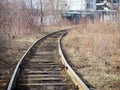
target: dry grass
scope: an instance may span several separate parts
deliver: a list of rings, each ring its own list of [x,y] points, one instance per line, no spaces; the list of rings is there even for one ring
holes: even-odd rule
[[[68,25],[64,24],[66,25],[57,25],[59,26],[55,25],[57,26],[52,26],[44,27],[43,30],[44,33],[50,33],[52,31],[53,32],[54,31],[63,30],[64,29],[73,27],[73,24],[72,26]]]
[[[109,22],[103,23],[99,22],[95,24],[88,23],[87,27],[83,27],[82,25],[78,25],[76,29],[70,31],[68,35],[64,38],[63,43],[64,48],[72,65],[79,75],[81,75],[90,85],[91,83],[91,87],[96,89],[99,90],[119,90],[120,88],[120,48],[120,36],[119,32],[116,28],[116,25],[113,23],[107,23]]]
[[[44,36],[40,34],[36,35],[27,35],[21,38],[18,38],[14,40],[14,41],[10,46],[0,47],[1,48],[6,51],[0,54],[0,56],[0,90],[6,90],[7,85],[9,81],[15,67],[18,61],[22,56],[25,52],[30,46],[34,41],[35,43],[35,39],[36,41],[38,36],[39,37]],[[2,80],[6,80],[6,82],[3,82],[1,83]],[[4,78],[1,77],[2,76],[4,76]]]

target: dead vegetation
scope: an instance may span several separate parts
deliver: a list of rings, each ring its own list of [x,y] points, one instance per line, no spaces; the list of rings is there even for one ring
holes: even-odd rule
[[[6,90],[7,86],[8,83],[10,79],[12,74],[13,74],[14,69],[18,61],[29,47],[37,38],[37,37],[36,35],[32,36],[33,35],[26,35],[28,36],[23,36],[25,37],[15,39],[13,45],[12,43],[9,47],[7,46],[3,47],[5,48],[1,47],[0,48],[4,49],[2,50],[6,50],[6,51],[0,54],[0,89],[2,90]],[[7,81],[4,81],[5,80]]]
[[[106,22],[97,22],[99,23],[90,24],[92,23],[87,24],[87,27],[83,27],[83,25],[78,25],[75,29],[70,31],[63,41],[63,46],[68,59],[72,66],[77,72],[80,76],[81,78],[85,78],[84,79],[90,87],[96,90],[119,90],[120,86],[120,46],[120,31],[118,31],[117,26],[114,24],[116,23]]]

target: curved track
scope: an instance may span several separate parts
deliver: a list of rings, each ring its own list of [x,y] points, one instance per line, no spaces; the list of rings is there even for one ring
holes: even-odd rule
[[[67,75],[66,69],[66,65],[65,65],[61,62],[61,58],[59,54],[58,43],[60,42],[60,38],[68,31],[65,30],[61,30],[47,35],[34,43],[27,51],[20,60],[17,65],[15,69],[12,77],[8,86],[7,90],[76,90],[80,89],[78,87],[80,86],[76,86],[73,82],[68,74]]]
[[[23,58],[21,63],[19,67],[20,67],[19,73],[17,73],[16,79],[16,81],[14,76],[14,88],[12,85],[11,89],[18,90],[78,90],[75,87],[75,86],[66,73],[64,67],[61,62],[60,59],[60,57],[58,51],[58,44],[57,42],[59,38],[62,34],[66,32],[67,31],[61,31],[47,36],[43,39],[34,45],[30,50],[32,52],[27,52],[30,53]]]

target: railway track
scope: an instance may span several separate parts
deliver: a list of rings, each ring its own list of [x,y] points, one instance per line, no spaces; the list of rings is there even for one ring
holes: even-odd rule
[[[17,65],[15,69],[9,84],[7,90],[79,90],[79,86],[78,86],[72,82],[71,78],[66,71],[66,66],[61,62],[61,58],[59,54],[58,43],[59,45],[58,40],[60,43],[60,38],[68,31],[64,30],[61,30],[47,35],[34,43],[27,51],[20,60]]]

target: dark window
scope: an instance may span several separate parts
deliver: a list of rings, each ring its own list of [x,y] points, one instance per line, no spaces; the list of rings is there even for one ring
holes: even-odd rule
[[[113,3],[118,3],[118,0],[113,0]]]
[[[87,7],[88,9],[92,9],[93,8],[93,4],[89,3],[87,3]]]

